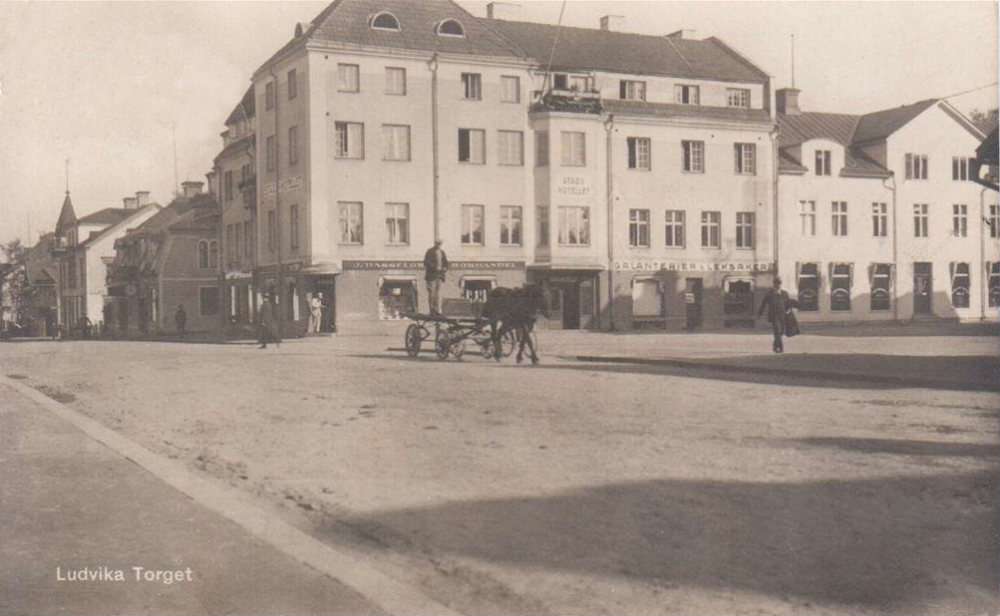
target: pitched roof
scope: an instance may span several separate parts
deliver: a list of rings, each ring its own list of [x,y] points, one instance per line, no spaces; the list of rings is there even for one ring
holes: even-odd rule
[[[160,205],[152,203],[137,209],[115,208],[106,208],[89,216],[101,215],[101,217],[109,220],[118,216],[118,219],[108,223],[107,226],[98,231],[94,232],[88,237],[86,241],[80,243],[80,247],[86,246],[101,238],[114,230],[122,223],[151,207],[160,210]],[[113,213],[106,213],[110,210]]]
[[[61,234],[62,230],[75,224],[77,220],[70,196],[69,191],[67,190],[59,217],[56,226],[56,232]]]
[[[221,159],[238,152],[242,153],[246,153],[252,156],[252,150],[254,141],[255,141],[253,136],[248,136],[237,140],[225,146],[221,152],[215,157],[214,161],[217,162]]]
[[[778,115],[779,133],[779,146],[784,147],[819,138],[831,140],[846,146],[851,145],[851,138],[859,119],[858,115],[807,112],[796,115]]]
[[[225,122],[226,125],[231,125],[245,119],[253,118],[255,114],[255,103],[254,88],[252,84],[245,93],[239,104],[233,110]]]
[[[177,197],[170,204],[124,235],[119,241],[126,243],[131,240],[172,228],[202,228],[198,219],[196,209],[208,207],[218,206],[211,194],[205,193],[191,197]]]
[[[998,150],[1000,146],[997,127],[993,129],[986,138],[976,150],[977,157],[985,163],[994,165],[998,165]]]
[[[861,117],[853,139],[854,144],[873,142],[884,139],[898,130],[928,108],[938,103],[938,99],[930,99],[912,104],[868,114]]]
[[[123,208],[105,208],[80,218],[77,222],[83,224],[104,224],[113,225],[119,223],[138,211],[137,209]]]
[[[612,31],[493,19],[483,19],[484,23],[513,42],[536,63],[547,67],[557,31],[559,37],[552,60],[552,68],[559,70],[597,70],[633,74],[666,75],[678,77],[716,79],[760,83],[766,82],[768,75],[734,52],[717,38],[694,40]]]

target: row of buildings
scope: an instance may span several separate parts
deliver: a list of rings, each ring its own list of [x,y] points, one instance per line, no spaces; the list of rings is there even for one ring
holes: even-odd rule
[[[477,18],[450,0],[336,0],[310,22],[295,25],[293,37],[253,74],[249,88],[230,114],[206,192],[189,182],[181,196],[162,208],[141,192],[121,207],[75,219],[68,194],[57,228],[61,320],[69,327],[83,317],[118,329],[171,330],[177,305],[186,306],[189,330],[252,322],[265,290],[276,296],[288,330],[305,330],[310,299],[323,293],[325,329],[369,329],[426,307],[421,273],[423,252],[439,237],[453,265],[443,295],[481,301],[493,287],[546,281],[553,289],[553,315],[542,326],[568,328],[686,328],[753,323],[754,306],[778,272],[800,305],[800,320],[857,321],[933,318],[996,319],[1000,305],[1000,217],[996,190],[983,181],[977,150],[988,136],[945,100],[930,100],[858,116],[801,110],[795,88],[776,89],[769,74],[722,40],[681,31],[659,37],[620,32],[611,16],[589,30],[505,19],[499,4],[490,5],[487,18]]]

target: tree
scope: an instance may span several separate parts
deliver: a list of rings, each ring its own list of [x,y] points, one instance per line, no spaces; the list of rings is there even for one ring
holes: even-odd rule
[[[31,290],[28,284],[26,265],[29,250],[18,237],[5,243],[0,245],[0,252],[2,252],[6,262],[0,272],[3,305],[10,307],[11,315],[15,322],[20,322],[22,312],[30,301]]]
[[[979,129],[988,134],[998,126],[998,108],[995,107],[984,111],[977,109],[970,112],[970,119]]]

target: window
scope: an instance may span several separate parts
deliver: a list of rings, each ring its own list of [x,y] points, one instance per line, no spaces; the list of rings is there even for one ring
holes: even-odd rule
[[[738,143],[734,145],[734,169],[736,174],[756,175],[756,149],[755,144],[748,144]]]
[[[463,97],[467,100],[481,100],[481,75],[473,73],[461,73],[461,79],[463,86]]]
[[[485,131],[480,129],[459,129],[458,138],[458,161],[473,164],[485,164]]]
[[[568,246],[579,245],[589,245],[589,234],[590,230],[589,221],[589,208],[577,206],[559,206],[558,211],[558,238],[559,244]]]
[[[471,280],[465,276],[460,283],[463,298],[475,303],[485,303],[488,299],[489,294],[493,287],[493,280]]]
[[[755,214],[747,212],[736,212],[736,248],[750,249],[754,248],[754,232]]]
[[[626,80],[620,80],[620,100],[646,101],[646,82],[642,81]]]
[[[835,201],[831,205],[832,235],[836,237],[846,237],[848,233],[847,202]]]
[[[831,176],[831,151],[827,150],[817,150],[815,153],[815,174],[818,176]]]
[[[274,252],[276,249],[276,218],[274,210],[268,212],[268,225],[267,229],[268,243],[268,248],[270,252]]]
[[[461,243],[464,245],[484,245],[484,207],[481,205],[462,205],[461,214],[461,222],[462,228]]]
[[[290,239],[289,243],[291,251],[296,251],[299,247],[299,208],[297,204],[290,205],[289,214],[289,219]]]
[[[681,210],[667,210],[665,213],[666,236],[665,245],[668,247],[681,248],[685,247],[686,238],[685,233],[685,212]]]
[[[409,206],[405,203],[386,203],[386,243],[390,245],[409,245]]]
[[[872,264],[870,267],[870,281],[871,285],[870,308],[873,311],[887,311],[890,309],[891,299],[890,292],[892,273],[892,264]]]
[[[224,172],[223,176],[224,182],[223,193],[224,191],[224,199],[227,201],[233,201],[233,172],[230,170]]]
[[[956,308],[969,308],[969,303],[970,275],[969,263],[950,263],[952,282],[952,306]]]
[[[696,105],[700,105],[700,90],[699,86],[685,85],[675,85],[675,102],[679,104]]]
[[[883,203],[872,203],[873,237],[887,237],[887,204]]]
[[[275,98],[274,81],[268,82],[265,86],[265,106],[266,110],[270,110],[274,108],[275,102]]]
[[[908,180],[914,179],[927,180],[928,157],[925,155],[905,154],[906,178]]]
[[[561,162],[563,166],[585,166],[586,162],[586,156],[585,133],[581,132],[562,131],[561,136]]]
[[[289,100],[295,99],[297,95],[297,73],[296,69],[291,69],[287,74],[287,95]]]
[[[840,263],[831,265],[831,311],[851,311],[851,287],[853,264]]]
[[[501,102],[510,103],[520,103],[520,81],[518,76],[501,76]]]
[[[289,128],[288,136],[289,162],[289,166],[298,164],[299,160],[298,128],[296,125]]]
[[[360,79],[359,66],[352,64],[338,64],[338,92],[355,93],[360,92]]]
[[[967,237],[968,233],[968,209],[967,205],[961,204],[955,204],[953,207],[953,235],[956,237]]]
[[[703,211],[701,214],[701,246],[704,248],[721,248],[721,213],[716,211]]]
[[[465,35],[464,28],[457,20],[451,19],[446,19],[438,24],[437,31],[438,35],[464,37]]]
[[[816,311],[819,309],[818,302],[820,282],[819,279],[819,264],[815,263],[803,263],[797,265],[797,281],[799,310],[804,311]]]
[[[340,230],[340,244],[359,245],[363,244],[363,204],[359,202],[338,202]]]
[[[629,246],[635,248],[646,248],[650,247],[650,213],[648,209],[630,209],[629,214]]]
[[[749,89],[731,88],[727,88],[727,104],[729,107],[748,108],[751,106],[750,101],[751,94]]]
[[[537,231],[537,243],[539,247],[545,247],[549,246],[550,240],[550,223],[549,208],[546,206],[538,206],[536,209]]]
[[[628,159],[628,169],[651,170],[651,140],[648,138],[627,137]]]
[[[682,141],[683,159],[683,171],[693,173],[704,173],[704,142],[700,141]]]
[[[239,259],[243,254],[244,223],[237,223],[234,228],[234,248],[233,259]]]
[[[336,144],[335,154],[337,158],[360,159],[364,159],[364,125],[361,123],[349,122],[335,122]]]
[[[276,150],[275,137],[272,135],[266,138],[265,148],[266,168],[267,172],[272,172],[275,170],[276,156]]]
[[[928,237],[928,212],[929,208],[928,204],[914,204],[914,237],[920,238],[924,238]]]
[[[967,157],[953,157],[952,172],[954,181],[969,181],[969,165],[970,159]]]
[[[501,206],[500,211],[500,244],[508,246],[520,246],[522,243],[522,208],[519,206]]]
[[[802,236],[816,236],[816,201],[799,201],[801,225],[801,232]]]
[[[385,70],[385,95],[405,96],[407,92],[406,77],[406,70],[403,68],[387,67]]]
[[[253,236],[253,230],[251,222],[246,222],[244,225],[244,256],[249,257],[253,256],[253,249],[254,245]]]
[[[382,12],[374,16],[371,22],[371,28],[379,30],[400,31],[400,26],[396,17],[390,13],[386,12]]]
[[[508,131],[500,130],[498,134],[497,147],[498,145],[498,164],[504,165],[523,166],[523,132],[519,131]]]
[[[989,215],[986,223],[990,228],[990,238],[1000,238],[1000,207],[996,204],[991,204],[988,209]]]
[[[549,167],[549,131],[539,131],[535,133],[535,142],[536,166],[541,167]]]
[[[1000,307],[1000,262],[987,263],[988,281],[988,303],[989,307]]]
[[[200,269],[210,269],[218,267],[219,248],[217,240],[201,240],[198,244],[198,265]]]
[[[379,289],[379,320],[402,320],[409,314],[415,313],[417,309],[416,280],[412,279],[391,279],[383,280]]]
[[[632,317],[663,317],[663,294],[661,284],[656,278],[644,277],[632,279]]]
[[[226,226],[225,233],[225,250],[227,261],[231,261],[233,259],[234,251],[234,228],[232,224]]]
[[[410,127],[405,125],[383,125],[383,160],[390,161],[409,161],[411,158],[410,147]]]
[[[218,314],[220,302],[219,297],[219,288],[216,286],[210,286],[206,287],[199,287],[199,312],[200,316],[210,316]]]
[[[581,92],[591,91],[591,86],[590,77],[583,75],[570,75],[563,73],[558,73],[553,75],[553,89],[558,90]]]

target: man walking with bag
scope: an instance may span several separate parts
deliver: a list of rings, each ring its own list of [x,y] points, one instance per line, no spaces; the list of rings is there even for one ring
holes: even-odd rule
[[[787,329],[789,316],[794,324],[794,315],[790,313],[796,303],[789,296],[787,292],[781,289],[782,282],[780,278],[775,276],[772,289],[768,290],[757,314],[758,319],[766,310],[768,321],[772,324],[773,336],[773,351],[778,354],[783,353],[783,337],[786,333],[790,336],[798,334],[796,323],[793,331]]]

